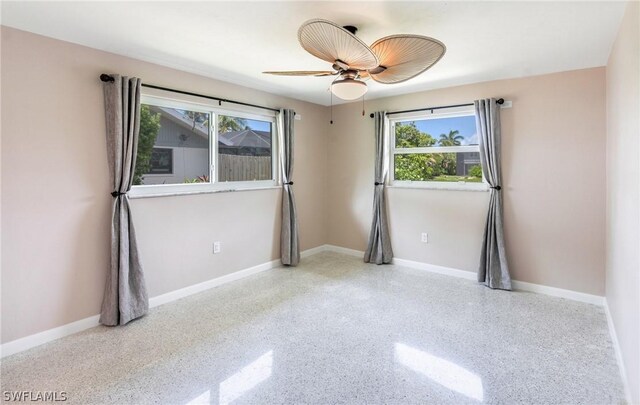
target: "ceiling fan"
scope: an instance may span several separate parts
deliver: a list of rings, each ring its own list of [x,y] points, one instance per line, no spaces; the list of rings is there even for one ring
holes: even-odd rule
[[[424,72],[440,60],[446,51],[446,47],[442,42],[426,36],[401,34],[384,37],[376,41],[369,47],[355,35],[357,28],[353,26],[341,26],[325,19],[312,19],[302,24],[298,31],[298,39],[301,45],[306,51],[319,58],[332,64],[333,71],[267,71],[262,73],[285,76],[339,76],[332,82],[331,90],[334,95],[345,100],[354,100],[363,96],[367,91],[367,86],[364,80],[372,79],[377,82],[387,84],[399,83],[410,79]]]

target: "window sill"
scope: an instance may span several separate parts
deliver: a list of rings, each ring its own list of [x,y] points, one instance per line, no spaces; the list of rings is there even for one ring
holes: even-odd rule
[[[464,182],[456,183],[434,182],[395,182],[392,184],[386,186],[390,188],[403,188],[414,189],[435,190],[462,191],[485,192],[489,191],[489,185],[486,183],[462,183]]]
[[[130,199],[138,199],[151,198],[166,197],[185,196],[205,194],[225,193],[236,192],[271,190],[279,189],[283,186],[274,184],[274,185],[250,187],[211,188],[188,191],[166,190],[157,190],[141,192],[139,190],[133,189],[129,191],[128,195]]]

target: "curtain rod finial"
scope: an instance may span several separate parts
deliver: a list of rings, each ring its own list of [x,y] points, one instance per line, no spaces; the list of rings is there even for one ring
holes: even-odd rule
[[[114,78],[111,76],[107,74],[101,74],[100,76],[100,80],[103,82],[114,82]]]
[[[372,113],[368,116],[370,116],[370,118],[374,118],[374,114]]]
[[[498,98],[500,99],[496,100],[497,104],[503,105],[501,104],[503,104],[505,100],[502,98]]]

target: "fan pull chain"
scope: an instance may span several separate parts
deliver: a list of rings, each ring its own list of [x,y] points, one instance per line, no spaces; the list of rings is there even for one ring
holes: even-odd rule
[[[330,116],[331,114],[330,124],[333,124],[333,94],[331,90],[330,91],[331,96]]]
[[[364,99],[364,95],[363,93],[362,100],[362,116],[365,116],[365,108]]]

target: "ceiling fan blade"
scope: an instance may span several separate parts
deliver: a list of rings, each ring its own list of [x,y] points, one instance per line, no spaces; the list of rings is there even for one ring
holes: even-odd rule
[[[368,69],[372,79],[378,82],[387,84],[403,82],[412,78],[422,73],[431,67],[441,59],[446,51],[445,45],[441,42],[435,39],[429,37],[417,35],[392,35],[380,39],[373,43],[371,48],[378,57],[380,62],[380,67],[385,69]]]
[[[330,21],[321,19],[312,19],[302,24],[298,32],[298,38],[301,45],[306,51],[319,58],[328,62],[333,63],[340,61],[346,64],[351,69],[361,69],[359,70],[371,69],[379,65],[378,57],[365,43],[347,30],[340,26]]]
[[[267,74],[283,76],[316,76],[316,77],[336,75],[338,74],[338,72],[328,71],[266,71],[262,74]]]

